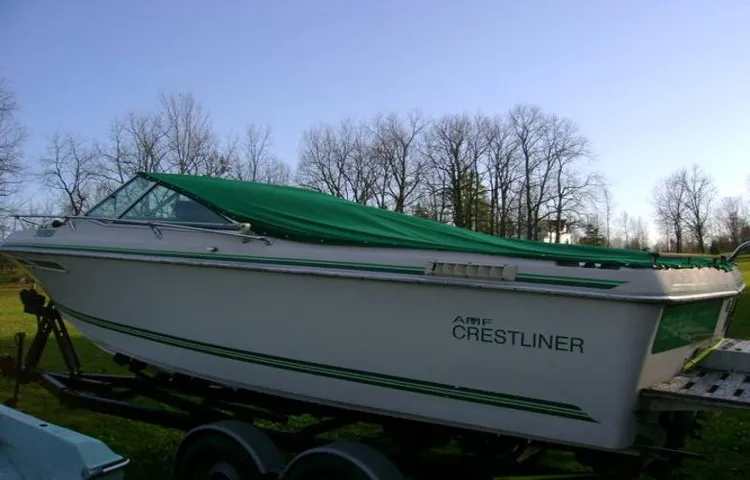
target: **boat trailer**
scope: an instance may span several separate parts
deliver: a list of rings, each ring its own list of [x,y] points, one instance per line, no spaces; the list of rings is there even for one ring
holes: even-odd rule
[[[13,395],[5,404],[16,408],[21,385],[35,381],[58,398],[63,405],[184,431],[172,465],[172,478],[243,480],[310,480],[324,477],[339,480],[416,480],[440,475],[463,480],[525,480],[590,478],[623,480],[637,477],[648,465],[671,469],[683,457],[702,458],[681,450],[641,446],[637,454],[601,451],[533,440],[495,435],[304,402],[265,393],[236,389],[177,373],[164,372],[121,354],[114,354],[114,362],[129,369],[129,374],[118,375],[85,373],[64,322],[53,303],[31,288],[19,292],[25,313],[36,316],[37,330],[26,351],[25,332],[16,333],[16,354],[0,357],[0,372],[15,380]],[[726,339],[687,364],[683,373],[664,383],[642,390],[647,410],[696,412],[701,410],[750,409],[750,341]],[[573,472],[540,466],[541,455],[554,449],[574,453],[579,458],[601,458],[589,464],[595,471]],[[352,424],[364,422],[379,426],[384,435],[345,441],[319,438]],[[54,335],[67,371],[45,372],[38,367],[50,335]],[[304,414],[320,421],[293,428],[290,418]],[[452,440],[461,448],[455,452],[436,451]],[[155,407],[133,402],[138,398],[152,399],[165,407]],[[273,427],[258,426],[258,420],[277,425]],[[695,426],[694,420],[685,432],[686,436]],[[659,468],[648,473],[657,476]]]

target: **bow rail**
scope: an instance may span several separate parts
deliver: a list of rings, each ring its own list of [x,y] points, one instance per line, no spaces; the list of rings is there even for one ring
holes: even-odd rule
[[[261,241],[269,245],[273,245],[273,239],[265,236],[250,234],[251,226],[247,223],[232,222],[228,224],[220,223],[192,222],[178,222],[143,220],[77,215],[19,214],[15,214],[10,217],[23,222],[30,218],[46,219],[58,219],[48,226],[55,228],[66,224],[75,232],[77,220],[90,221],[105,226],[118,224],[148,226],[158,238],[161,238],[160,228],[165,228],[210,233],[214,233],[241,238],[245,242],[252,240]]]
[[[728,258],[729,263],[730,262],[734,262],[735,259],[741,254],[747,250],[750,249],[750,241],[744,241],[732,252]]]

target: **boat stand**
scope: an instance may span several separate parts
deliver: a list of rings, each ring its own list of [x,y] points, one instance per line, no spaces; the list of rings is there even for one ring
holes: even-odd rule
[[[206,463],[195,463],[209,452],[224,452],[212,460],[212,472],[223,475],[211,478],[262,480],[266,479],[309,480],[324,472],[333,479],[397,480],[431,478],[440,475],[465,480],[606,478],[611,479],[632,479],[639,471],[608,464],[614,455],[627,461],[640,456],[606,453],[605,472],[571,472],[539,466],[538,461],[547,450],[563,450],[597,456],[601,452],[524,439],[500,436],[309,403],[268,394],[230,388],[186,375],[162,372],[126,355],[114,354],[114,362],[128,368],[129,374],[117,375],[84,373],[64,321],[55,306],[32,288],[19,293],[25,312],[36,317],[37,330],[26,353],[24,332],[16,334],[16,355],[0,357],[0,372],[15,379],[13,395],[5,404],[17,406],[21,384],[36,382],[58,397],[64,405],[185,431],[183,439],[175,454],[173,479],[182,478],[182,472],[193,471]],[[350,424],[363,422],[378,425],[386,438],[375,437],[350,441],[333,441],[320,437]],[[38,367],[51,334],[53,334],[68,371],[47,373]],[[293,429],[290,417],[307,414],[320,421]],[[460,452],[453,455],[433,452],[451,440],[458,441]],[[653,448],[649,454],[657,456],[696,456],[685,452]],[[139,397],[153,400],[168,408],[151,407],[132,402]],[[291,461],[285,461],[282,451],[299,452]],[[275,424],[277,428],[257,426],[258,419]],[[389,451],[387,458],[381,451]]]

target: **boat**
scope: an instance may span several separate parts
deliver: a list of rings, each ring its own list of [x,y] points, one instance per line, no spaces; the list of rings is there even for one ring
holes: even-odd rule
[[[628,449],[641,433],[640,391],[675,378],[696,355],[713,347],[725,337],[736,302],[746,285],[732,257],[669,256],[654,252],[501,238],[397,212],[362,205],[303,188],[167,173],[140,173],[82,215],[66,215],[10,234],[0,249],[23,265],[50,297],[64,319],[105,350],[133,358],[160,369],[230,386],[312,403],[465,429],[609,450]]]
[[[0,403],[0,478],[7,480],[45,480],[49,479],[64,480],[96,479],[101,480],[120,480],[124,478],[124,469],[130,463],[129,459],[115,453],[102,441],[76,431],[46,422],[38,418]]]

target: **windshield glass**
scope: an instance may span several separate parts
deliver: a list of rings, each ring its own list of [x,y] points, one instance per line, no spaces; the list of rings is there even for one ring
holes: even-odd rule
[[[232,222],[199,203],[172,190],[141,177],[137,177],[114,192],[99,204],[86,213],[86,216],[101,218],[134,220],[207,224],[228,224]]]
[[[156,186],[122,215],[122,218],[138,220],[150,220],[187,223],[230,223],[228,220],[193,200],[162,186]]]
[[[85,215],[87,216],[105,218],[117,218],[121,215],[137,200],[151,188],[155,185],[155,183],[141,177],[136,177],[111,194],[104,200],[90,210]]]

